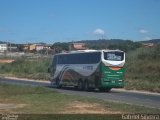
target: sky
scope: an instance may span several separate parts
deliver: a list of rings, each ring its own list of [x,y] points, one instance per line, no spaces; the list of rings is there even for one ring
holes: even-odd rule
[[[138,41],[143,40],[156,39],[160,38],[160,0],[0,0],[0,41],[12,42],[17,43],[24,43],[43,42],[48,43],[61,42],[65,42],[83,40],[108,39],[120,39]]]

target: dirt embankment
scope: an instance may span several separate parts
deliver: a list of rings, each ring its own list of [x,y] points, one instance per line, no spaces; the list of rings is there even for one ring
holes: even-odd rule
[[[61,114],[119,114],[122,112],[117,111],[113,111],[109,108],[107,108],[97,103],[85,103],[78,101],[74,101],[74,102],[67,104],[63,111],[62,110]]]
[[[0,60],[0,63],[11,63],[15,61],[15,60],[10,59],[12,60],[7,59],[9,60]]]

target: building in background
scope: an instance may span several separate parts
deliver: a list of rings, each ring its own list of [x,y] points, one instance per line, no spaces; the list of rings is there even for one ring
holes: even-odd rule
[[[70,48],[70,50],[83,50],[87,49],[86,46],[86,44],[84,43],[73,43],[69,46]]]
[[[18,47],[15,45],[9,45],[8,47],[8,51],[11,52],[18,52]]]
[[[44,45],[40,44],[36,44],[35,48],[37,52],[38,51],[43,50],[44,49]]]
[[[34,43],[32,44],[25,44],[23,48],[25,51],[32,52],[37,52],[45,49],[46,48],[45,45],[46,44],[42,44]]]
[[[29,51],[29,44],[24,44],[23,46],[23,50],[26,52]]]
[[[8,49],[8,45],[6,44],[0,44],[0,52],[6,52]]]
[[[142,44],[146,47],[154,47],[154,43],[144,43]]]
[[[29,47],[29,51],[35,51],[36,49],[36,44],[30,44]]]

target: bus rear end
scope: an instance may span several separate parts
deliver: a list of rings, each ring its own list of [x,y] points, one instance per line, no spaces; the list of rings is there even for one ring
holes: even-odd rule
[[[124,87],[124,73],[125,71],[123,65],[124,67],[125,59],[125,53],[123,51],[115,50],[107,50],[109,51],[104,51],[102,52],[102,56],[101,60],[102,58],[100,73],[101,73],[100,77],[101,77],[99,89],[102,90],[110,90],[112,88],[120,88]]]

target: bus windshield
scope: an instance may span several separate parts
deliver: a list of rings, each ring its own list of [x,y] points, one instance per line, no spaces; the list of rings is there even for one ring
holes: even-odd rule
[[[116,61],[122,61],[124,58],[124,52],[120,52],[114,51],[116,52],[104,52],[104,58],[105,60]]]

